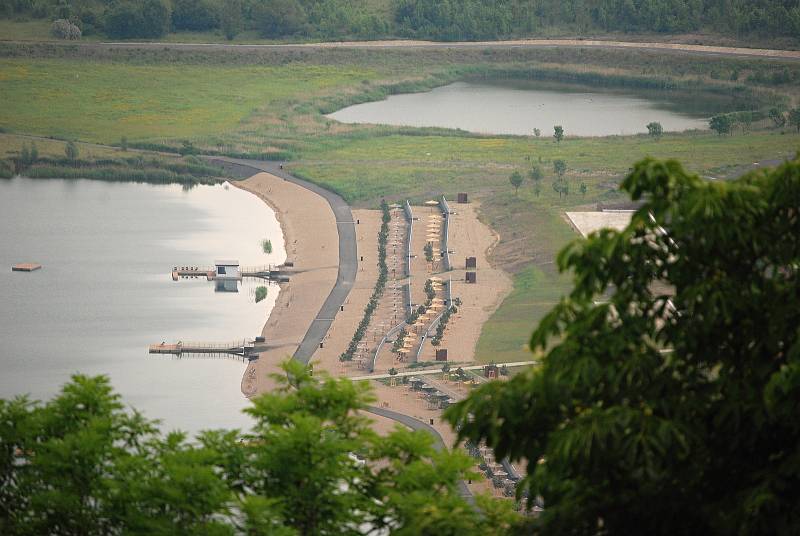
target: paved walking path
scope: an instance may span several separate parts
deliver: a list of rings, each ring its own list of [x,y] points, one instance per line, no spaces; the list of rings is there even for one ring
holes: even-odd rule
[[[214,157],[211,161],[232,164],[257,171],[264,171],[310,190],[324,198],[330,205],[335,217],[339,238],[339,263],[336,283],[313,321],[293,356],[297,360],[307,364],[329,330],[334,318],[349,294],[355,280],[358,264],[356,235],[353,216],[350,207],[342,197],[313,183],[296,177],[284,170],[278,162],[238,159],[223,157]]]
[[[701,55],[713,55],[768,58],[788,60],[800,60],[800,51],[792,50],[705,45],[680,43],[619,41],[598,39],[515,39],[511,40],[477,41],[463,41],[445,42],[418,40],[349,41],[333,42],[257,44],[203,43],[135,42],[125,42],[69,43],[70,47],[84,48],[155,49],[176,49],[196,51],[203,50],[250,50],[271,49],[275,50],[344,49],[443,49],[520,48],[535,49],[550,48],[629,49]],[[20,41],[8,40],[7,43],[29,45],[31,41]]]

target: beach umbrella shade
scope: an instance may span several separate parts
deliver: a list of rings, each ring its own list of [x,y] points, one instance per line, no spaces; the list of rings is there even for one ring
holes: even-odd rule
[[[410,350],[405,348],[401,348],[397,350],[397,353],[404,354],[410,353]]]
[[[439,204],[438,201],[433,200],[429,200],[424,203],[427,206],[436,206]]]

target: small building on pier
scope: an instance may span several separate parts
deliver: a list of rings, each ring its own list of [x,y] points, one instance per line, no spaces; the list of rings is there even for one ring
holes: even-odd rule
[[[241,280],[241,275],[239,260],[217,260],[215,263],[215,279],[220,280]]]

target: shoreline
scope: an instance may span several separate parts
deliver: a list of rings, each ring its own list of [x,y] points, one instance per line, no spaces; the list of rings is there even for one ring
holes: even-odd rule
[[[324,297],[328,295],[336,283],[339,262],[337,245],[339,238],[333,211],[325,200],[315,192],[266,172],[258,172],[245,180],[232,182],[237,188],[255,195],[274,211],[284,238],[286,261],[293,262],[296,271],[290,272],[290,283],[278,284],[278,295],[272,310],[266,320],[261,333],[271,347],[260,355],[259,359],[249,363],[242,377],[241,390],[246,397],[252,397],[273,387],[275,382],[268,375],[280,372],[279,364],[295,354],[313,323],[322,306]]]

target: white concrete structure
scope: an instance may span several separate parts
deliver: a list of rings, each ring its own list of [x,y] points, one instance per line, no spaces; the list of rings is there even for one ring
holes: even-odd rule
[[[590,233],[603,228],[609,228],[617,230],[623,230],[630,222],[634,211],[630,210],[609,210],[607,211],[577,212],[567,212],[566,215],[574,227],[583,237],[587,237]]]
[[[240,268],[238,260],[217,260],[215,263],[215,280],[241,280],[241,275]]]

